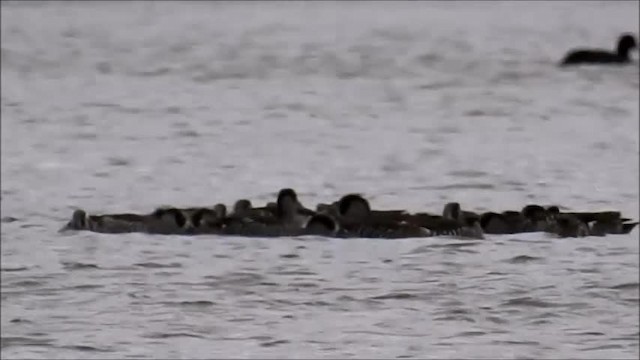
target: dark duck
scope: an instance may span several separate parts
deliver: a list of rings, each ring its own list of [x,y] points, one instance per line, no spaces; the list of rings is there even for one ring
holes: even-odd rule
[[[582,65],[591,64],[589,65],[618,64],[625,64],[631,62],[630,51],[637,48],[637,42],[634,36],[630,34],[622,34],[618,39],[617,47],[615,52],[613,52],[601,49],[577,49],[569,52],[560,63],[561,66]]]
[[[365,198],[358,194],[349,194],[342,197],[338,202],[338,209],[337,220],[341,230],[339,234],[340,237],[379,238],[400,238],[423,237],[432,236],[431,232],[426,229],[419,226],[402,221],[398,221],[395,217],[395,213],[379,213],[373,216],[369,203]]]

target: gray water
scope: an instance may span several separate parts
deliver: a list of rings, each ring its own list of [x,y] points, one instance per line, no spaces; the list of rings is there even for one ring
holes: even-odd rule
[[[555,65],[569,49],[578,46],[612,48],[620,32],[639,30],[638,2],[395,2],[254,2],[250,3],[92,2],[2,2],[2,162],[2,358],[8,358],[500,358],[639,358],[639,232],[602,238],[556,239],[541,233],[490,237],[480,242],[447,238],[388,240],[301,238],[256,239],[141,235],[60,234],[56,232],[79,206],[92,213],[147,212],[160,205],[205,206],[246,197],[257,203],[270,202],[281,187],[294,187],[309,208],[356,190],[369,198],[374,207],[439,212],[446,201],[459,201],[464,208],[476,211],[518,209],[527,203],[558,204],[574,210],[616,209],[635,219],[639,218],[639,66],[559,69]]]

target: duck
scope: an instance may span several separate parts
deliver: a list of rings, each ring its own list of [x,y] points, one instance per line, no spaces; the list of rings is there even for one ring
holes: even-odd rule
[[[377,219],[391,221],[403,221],[409,213],[404,210],[379,210],[369,209],[369,217],[374,220]],[[316,213],[322,213],[327,214],[334,217],[338,217],[340,211],[339,207],[340,199],[330,204],[322,203],[317,204],[316,209]],[[362,195],[354,193],[346,195],[353,196],[357,196],[362,197]]]
[[[567,66],[589,64],[593,65],[598,64],[621,64],[630,63],[631,59],[629,54],[632,49],[637,48],[637,42],[634,36],[629,33],[623,33],[618,38],[617,47],[615,52],[611,52],[606,50],[596,49],[578,49],[570,51],[563,59],[560,64],[562,66]]]
[[[133,214],[96,215],[89,215],[84,209],[75,209],[71,218],[58,232],[64,232],[70,230],[85,230],[100,233],[107,233],[116,234],[138,232],[146,232],[147,229],[144,223],[144,216]]]
[[[575,217],[586,225],[587,225],[591,236],[604,236],[608,234],[629,234],[638,224],[638,222],[632,222],[631,219],[622,217],[620,211],[602,211],[598,212],[568,212],[563,214]]]
[[[575,215],[567,213],[562,213],[556,217],[555,223],[550,226],[548,232],[556,235],[561,238],[574,237],[583,237],[590,236],[590,233],[588,225]]]
[[[410,213],[405,210],[372,210],[367,200],[359,194],[347,194],[338,201],[338,218],[343,228],[356,227],[357,231],[361,236],[366,233],[372,233],[371,237],[391,236],[396,237],[417,237],[449,235],[467,238],[481,239],[485,238],[479,222],[479,216],[473,212],[460,210],[460,203],[448,203],[443,210],[443,216],[424,212],[420,213]],[[327,208],[323,203],[322,208]]]
[[[484,232],[480,224],[480,216],[476,213],[471,211],[463,210],[458,202],[450,202],[444,205],[442,216],[443,218],[453,220],[457,222],[458,227],[454,235],[465,237],[480,239],[484,239]]]
[[[341,237],[380,238],[390,238],[394,239],[401,238],[426,237],[432,236],[432,232],[425,228],[403,221],[398,222],[393,217],[371,216],[371,208],[368,201],[364,197],[359,194],[347,194],[338,201],[338,216],[337,220],[340,227],[340,231],[337,235]]]
[[[442,212],[442,216],[446,218],[458,220],[462,223],[466,223],[468,219],[479,219],[479,215],[474,212],[463,210],[461,208],[460,203],[456,202],[448,202],[444,207]]]

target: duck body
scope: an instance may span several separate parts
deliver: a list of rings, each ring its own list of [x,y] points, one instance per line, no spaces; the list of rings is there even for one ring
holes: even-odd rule
[[[573,51],[563,59],[562,64],[563,66],[592,64],[624,64],[630,62],[630,57],[602,50],[587,49]]]

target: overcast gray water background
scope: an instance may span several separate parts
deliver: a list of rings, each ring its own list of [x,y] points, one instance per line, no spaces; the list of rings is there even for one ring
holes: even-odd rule
[[[297,188],[302,202],[310,207],[356,190],[366,195],[375,207],[438,212],[447,201],[458,201],[471,211],[517,209],[528,203],[557,204],[576,210],[616,209],[637,220],[639,213],[639,64],[623,67],[559,69],[555,66],[568,49],[578,46],[613,48],[619,32],[638,31],[638,2],[297,2],[210,3],[206,2],[1,2],[2,193],[2,358],[8,358],[517,358],[639,358],[638,229],[628,235],[562,240],[539,234],[492,236],[481,242],[445,238],[386,240],[302,238],[257,239],[76,233],[63,235],[56,232],[79,206],[91,212],[147,212],[160,205],[197,206],[248,198],[257,203],[270,202],[281,187]]]

